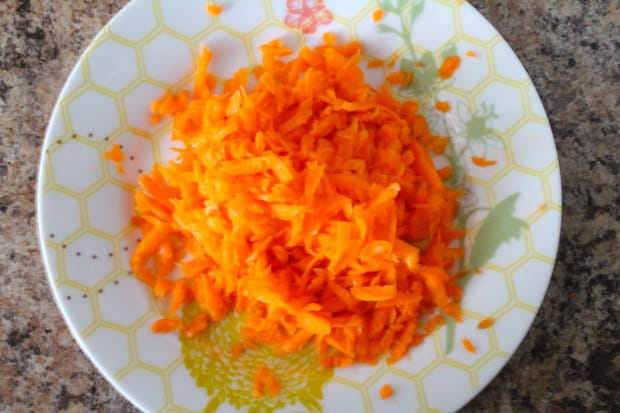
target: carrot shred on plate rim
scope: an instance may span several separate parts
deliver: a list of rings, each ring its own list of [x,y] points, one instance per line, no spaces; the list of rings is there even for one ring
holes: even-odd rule
[[[445,113],[449,112],[451,110],[451,106],[450,102],[446,101],[437,101],[435,105],[435,108],[439,111]]]
[[[122,163],[125,157],[122,148],[119,144],[113,144],[112,148],[108,151],[104,152],[104,158],[109,160],[113,162],[118,173],[123,175],[124,169]]]
[[[489,160],[485,158],[481,157],[473,156],[471,158],[472,164],[473,162],[476,166],[483,167],[488,167],[493,166],[497,164],[497,160]]]
[[[315,345],[325,367],[347,366],[359,362],[374,364],[385,355],[389,364],[397,361],[445,320],[436,312],[440,310],[460,320],[458,277],[449,272],[464,250],[450,245],[464,234],[452,226],[461,192],[443,185],[451,170],[438,172],[428,151],[442,152],[448,139],[432,135],[415,102],[396,100],[387,85],[375,90],[365,82],[361,68],[361,45],[355,41],[338,45],[333,34],[324,35],[325,44],[311,49],[304,46],[296,56],[278,40],[262,45],[262,65],[252,70],[242,68],[226,81],[221,94],[214,93],[215,78],[207,72],[213,54],[204,47],[199,59],[192,92],[166,93],[150,106],[154,117],[172,117],[172,137],[178,157],[168,164],[156,164],[150,173],[141,175],[135,195],[135,216],[132,221],[144,234],[129,262],[135,275],[152,288],[155,295],[169,300],[168,316],[152,324],[153,332],[179,331],[190,339],[234,311],[246,313],[246,322],[241,332],[244,343],[233,350],[237,354],[256,345],[270,345],[276,352],[293,353],[310,344]],[[257,371],[255,394],[276,394],[280,389],[267,368]],[[200,307],[200,313],[185,323],[175,314],[190,303]],[[182,276],[170,276],[177,267]],[[249,89],[250,79],[257,85]]]
[[[465,338],[464,337],[461,341],[462,344],[466,351],[470,352],[471,353],[476,353],[477,351],[476,347],[474,345],[469,339]]]
[[[372,19],[374,23],[378,22],[383,19],[384,15],[384,10],[380,9],[376,9],[372,14]]]
[[[494,325],[495,321],[492,317],[488,317],[479,322],[478,327],[480,329],[486,329],[491,327]]]
[[[461,58],[458,56],[448,56],[444,61],[439,69],[438,74],[441,79],[447,79],[452,77],[455,72],[460,66],[461,62]]]
[[[222,6],[217,4],[209,3],[207,6],[207,14],[212,17],[220,15],[222,11]]]
[[[385,400],[392,397],[394,392],[393,389],[393,387],[389,384],[385,384],[381,387],[380,392],[380,397]]]
[[[386,63],[381,59],[372,59],[368,61],[367,66],[369,68],[376,68],[381,67]]]

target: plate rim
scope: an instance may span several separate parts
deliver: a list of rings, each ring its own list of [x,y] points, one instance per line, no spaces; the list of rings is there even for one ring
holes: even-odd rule
[[[70,320],[67,308],[61,299],[59,290],[54,284],[53,275],[57,273],[46,252],[45,237],[43,230],[44,189],[45,169],[47,162],[45,148],[52,139],[51,135],[54,125],[61,119],[56,116],[61,101],[69,92],[71,81],[78,75],[82,63],[94,46],[96,41],[113,22],[130,9],[138,4],[141,0],[130,0],[107,21],[88,42],[65,79],[62,87],[51,109],[38,161],[35,200],[35,210],[36,214],[38,243],[48,285],[51,291],[56,306],[60,311],[65,325],[69,330],[74,341],[96,369],[114,389],[139,410],[147,412],[141,401],[136,398],[111,374],[106,372],[102,365],[97,361],[87,343],[81,337],[74,324]],[[543,305],[548,293],[558,259],[558,254],[562,229],[563,204],[562,181],[562,175],[554,132],[550,122],[548,112],[535,84],[520,58],[516,55],[515,50],[495,26],[475,7],[471,5],[468,1],[464,1],[462,5],[471,8],[475,15],[489,25],[500,39],[500,43],[504,42],[515,56],[519,65],[523,68],[528,80],[531,84],[536,98],[540,101],[544,111],[544,117],[548,124],[550,133],[549,138],[553,141],[554,160],[557,164],[557,173],[550,184],[551,188],[558,188],[557,211],[557,217],[553,222],[558,229],[556,234],[552,236],[554,242],[553,255],[553,263],[550,267],[549,277],[544,289],[544,293],[527,327],[520,332],[515,349],[502,360],[495,372],[464,398],[457,410],[463,408],[478,396],[504,369],[506,365],[513,357],[529,333]]]

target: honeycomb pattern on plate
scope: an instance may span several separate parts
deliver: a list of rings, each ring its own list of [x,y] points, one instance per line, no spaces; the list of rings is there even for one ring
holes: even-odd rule
[[[171,335],[153,335],[147,327],[158,315],[156,304],[145,288],[128,271],[128,259],[140,236],[128,223],[132,212],[132,192],[140,173],[170,156],[169,121],[156,126],[149,123],[148,103],[168,89],[188,87],[200,44],[206,44],[216,53],[212,71],[220,80],[237,68],[259,62],[258,45],[277,37],[293,47],[318,44],[322,32],[329,30],[341,38],[360,37],[365,43],[366,58],[388,58],[393,52],[404,53],[403,41],[392,33],[377,33],[371,14],[377,7],[376,2],[324,0],[334,19],[327,25],[318,25],[316,33],[305,36],[283,24],[287,11],[286,0],[225,1],[222,15],[210,18],[204,10],[206,1],[134,0],[93,40],[65,86],[52,116],[41,167],[40,208],[44,254],[57,300],[80,344],[111,382],[130,399],[147,411],[201,411],[209,400],[183,366],[178,338]],[[448,43],[454,44],[461,55],[470,50],[453,82],[439,92],[439,99],[449,101],[454,109],[448,117],[455,130],[463,130],[474,117],[484,118],[484,126],[504,143],[506,148],[489,152],[498,164],[484,169],[466,162],[466,184],[477,197],[479,207],[491,207],[512,194],[519,193],[515,215],[529,225],[520,239],[504,243],[469,284],[463,302],[465,320],[455,326],[456,347],[449,355],[445,354],[446,329],[437,331],[397,365],[359,366],[338,370],[324,389],[323,410],[342,411],[343,399],[351,411],[449,411],[458,408],[488,383],[519,344],[541,303],[554,262],[561,208],[558,162],[548,121],[534,87],[513,52],[492,27],[463,1],[429,0],[411,34],[416,51],[429,50],[436,54]],[[114,142],[123,145],[125,174],[120,175],[102,155]],[[466,246],[470,248],[486,214],[479,211],[470,216]],[[382,401],[378,389],[387,382],[396,390],[393,398]],[[479,350],[473,355],[458,344],[461,337],[468,337]],[[488,330],[478,330],[477,323],[490,315],[498,321]],[[368,70],[368,80],[379,83],[387,69]],[[479,109],[483,103],[494,103],[495,118],[487,117]],[[398,17],[390,13],[381,23],[398,25]],[[367,43],[365,39],[380,37],[380,42]]]

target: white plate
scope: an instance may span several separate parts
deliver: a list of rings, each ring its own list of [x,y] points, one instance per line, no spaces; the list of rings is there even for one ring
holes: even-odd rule
[[[63,88],[49,124],[40,166],[38,189],[38,218],[42,252],[54,295],[75,339],[105,377],[126,397],[143,411],[222,411],[279,408],[283,411],[370,412],[454,411],[471,399],[497,374],[524,337],[543,299],[554,266],[560,228],[561,206],[560,176],[553,138],[543,106],[523,66],[497,31],[466,2],[446,0],[379,1],[388,11],[378,25],[370,16],[379,6],[376,1],[306,0],[222,1],[223,13],[212,19],[205,11],[206,0],[133,0],[103,29],[80,59]],[[132,211],[132,192],[140,172],[169,157],[169,122],[155,127],[149,123],[148,103],[168,89],[188,87],[200,44],[205,44],[216,53],[211,72],[225,78],[236,68],[255,64],[259,60],[258,45],[278,37],[292,47],[319,44],[322,32],[330,31],[340,39],[361,39],[368,57],[387,59],[396,51],[408,66],[420,59],[425,67],[415,66],[418,88],[399,92],[418,99],[431,125],[437,132],[454,136],[452,148],[459,158],[452,166],[462,173],[468,194],[462,209],[467,217],[466,266],[482,269],[468,284],[462,304],[466,318],[449,334],[444,326],[396,365],[360,366],[336,370],[333,375],[318,370],[315,356],[310,353],[271,361],[284,380],[285,394],[279,399],[253,399],[248,392],[252,377],[223,351],[230,325],[212,329],[212,343],[201,350],[182,345],[174,335],[153,335],[147,327],[159,314],[149,290],[128,273],[128,258],[140,235],[128,224]],[[439,82],[431,69],[447,55],[457,53],[463,61],[452,80]],[[114,143],[124,145],[126,174],[120,176],[102,154]],[[376,85],[386,76],[387,69],[368,70],[368,79]],[[396,392],[388,401],[379,398],[379,388],[389,382]],[[473,155],[497,161],[492,167],[478,167],[471,161]],[[477,354],[467,353],[458,342],[465,336],[477,346]],[[446,115],[433,108],[436,100],[449,101],[452,108]],[[489,316],[497,321],[491,329],[479,330],[476,323]],[[193,358],[205,361],[190,366],[193,374],[185,366]],[[447,353],[448,334],[457,344]],[[258,363],[256,354],[243,363]]]

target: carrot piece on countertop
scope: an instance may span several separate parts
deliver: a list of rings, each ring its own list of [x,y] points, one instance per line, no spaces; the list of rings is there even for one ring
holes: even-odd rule
[[[470,50],[465,53],[468,57],[474,58],[478,57],[478,55],[475,51],[471,50]]]

